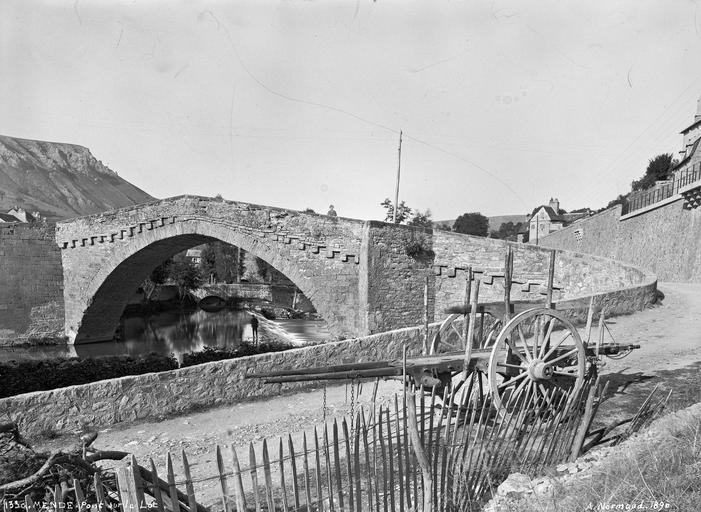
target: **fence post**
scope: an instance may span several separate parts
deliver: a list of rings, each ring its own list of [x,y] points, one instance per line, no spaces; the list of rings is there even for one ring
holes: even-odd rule
[[[134,456],[132,455],[121,460],[116,469],[117,484],[122,512],[133,512],[146,508],[142,482],[139,467]]]

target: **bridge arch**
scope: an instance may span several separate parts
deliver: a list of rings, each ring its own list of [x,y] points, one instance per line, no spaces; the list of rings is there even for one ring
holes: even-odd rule
[[[282,251],[279,242],[239,229],[235,225],[215,219],[182,219],[131,237],[128,243],[111,243],[108,251],[100,251],[99,263],[88,260],[82,270],[94,268],[94,273],[84,272],[83,279],[67,280],[67,284],[74,283],[74,287],[67,286],[63,293],[66,298],[66,333],[70,341],[77,343],[108,340],[112,338],[127,302],[137,288],[156,266],[179,252],[204,243],[220,241],[237,246],[264,260],[289,278],[307,296],[318,312],[329,323],[329,330],[339,338],[358,334],[351,327],[358,307],[338,308],[338,301],[328,301],[329,289],[338,289],[339,282],[344,290],[345,302],[357,303],[357,265],[346,258],[344,265],[348,279],[346,283],[342,283],[343,274],[319,271],[318,266],[310,265],[310,260],[326,259],[323,254],[310,258],[306,252],[287,248],[290,244],[283,244]]]

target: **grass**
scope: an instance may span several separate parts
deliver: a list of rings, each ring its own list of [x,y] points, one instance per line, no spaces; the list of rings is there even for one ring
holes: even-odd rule
[[[664,436],[651,438],[645,437],[623,445],[615,454],[604,460],[592,470],[590,476],[556,484],[552,498],[531,497],[527,504],[519,503],[518,509],[528,512],[543,511],[564,512],[592,510],[656,510],[691,511],[701,510],[701,420],[697,415],[689,421],[674,425]]]

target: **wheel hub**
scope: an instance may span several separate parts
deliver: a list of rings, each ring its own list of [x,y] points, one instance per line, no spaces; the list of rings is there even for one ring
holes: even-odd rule
[[[554,370],[552,365],[548,364],[542,360],[536,359],[529,364],[528,369],[528,373],[529,377],[533,380],[548,380],[552,378]]]

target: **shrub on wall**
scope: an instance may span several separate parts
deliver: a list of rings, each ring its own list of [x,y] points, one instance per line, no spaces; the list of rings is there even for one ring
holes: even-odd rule
[[[130,356],[114,356],[85,359],[75,358],[53,360],[31,361],[13,361],[0,363],[0,398],[36,391],[49,390],[64,387],[131,375],[137,375],[154,372],[166,371],[178,368],[178,361],[171,356],[167,356],[151,353],[144,357],[137,358]]]

